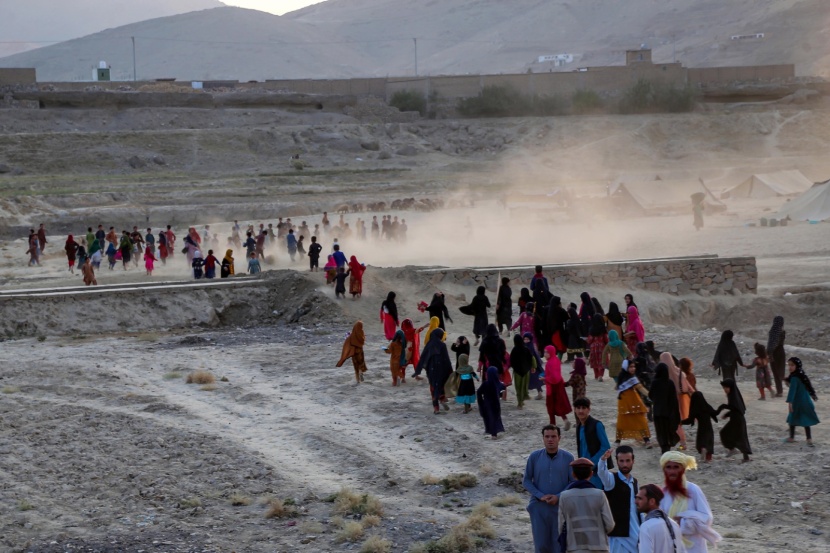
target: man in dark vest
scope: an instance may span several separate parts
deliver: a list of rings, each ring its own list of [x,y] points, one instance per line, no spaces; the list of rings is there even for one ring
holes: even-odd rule
[[[637,480],[631,474],[634,463],[634,450],[629,446],[622,445],[616,448],[615,456],[617,460],[618,472],[610,472],[608,468],[613,449],[608,449],[603,455],[599,463],[598,474],[610,506],[615,524],[614,528],[610,534],[610,552],[615,553],[638,553],[638,545],[641,516],[636,506],[635,498],[639,490]]]
[[[594,474],[590,481],[598,489],[602,489],[602,483],[596,473],[600,459],[610,446],[603,423],[590,416],[591,408],[591,400],[585,397],[575,399],[573,404],[574,412],[577,420],[576,433],[577,452],[578,456],[590,459],[594,464]],[[612,462],[609,468],[613,468]]]

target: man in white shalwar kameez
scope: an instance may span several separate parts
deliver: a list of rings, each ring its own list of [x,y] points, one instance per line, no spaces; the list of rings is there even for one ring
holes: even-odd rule
[[[664,497],[660,503],[660,509],[680,526],[683,543],[688,553],[708,553],[708,543],[714,545],[721,540],[721,536],[712,529],[713,515],[707,500],[700,487],[686,480],[685,471],[698,468],[695,458],[676,451],[668,451],[661,456],[660,461],[665,477]]]
[[[660,488],[652,483],[641,487],[635,499],[637,511],[645,516],[645,520],[639,528],[638,553],[686,553],[681,534],[681,530],[677,523],[666,515],[659,507],[660,501],[664,498],[664,494]]]

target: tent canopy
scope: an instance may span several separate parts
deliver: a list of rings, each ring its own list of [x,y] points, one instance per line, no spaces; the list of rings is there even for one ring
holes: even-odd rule
[[[629,198],[641,208],[647,211],[665,211],[690,210],[692,206],[692,194],[703,193],[705,197],[704,204],[717,210],[725,208],[724,204],[717,199],[699,180],[686,179],[678,180],[667,180],[631,181],[619,179],[611,185],[610,192],[612,196]]]
[[[789,218],[796,221],[822,221],[830,219],[830,181],[826,181],[815,185],[800,196],[786,203],[776,214],[776,218]]]
[[[813,183],[797,170],[787,170],[770,173],[755,174],[740,184],[724,192],[722,198],[766,198],[801,194],[810,189]]]

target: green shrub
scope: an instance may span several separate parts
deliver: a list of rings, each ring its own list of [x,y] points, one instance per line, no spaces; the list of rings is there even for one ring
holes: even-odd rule
[[[461,115],[471,117],[506,117],[527,115],[532,109],[532,102],[512,87],[492,85],[483,88],[479,95],[475,97],[459,99],[458,110]]]
[[[395,92],[389,101],[389,105],[398,109],[403,112],[410,112],[415,111],[419,112],[421,116],[425,115],[427,104],[426,99],[422,93],[408,89]]]
[[[575,91],[571,98],[571,102],[573,113],[580,114],[593,113],[603,108],[603,100],[595,91],[587,89],[582,89]]]
[[[460,99],[457,106],[458,112],[462,115],[468,117],[510,117],[533,116],[549,116],[565,114],[565,104],[560,97],[553,95],[540,95],[528,96],[509,86],[491,85],[483,88],[479,96]]]
[[[691,111],[694,107],[697,97],[695,91],[690,87],[679,88],[674,86],[663,86],[641,78],[638,82],[626,91],[620,103],[619,109],[620,113],[643,113],[664,112],[675,113]]]

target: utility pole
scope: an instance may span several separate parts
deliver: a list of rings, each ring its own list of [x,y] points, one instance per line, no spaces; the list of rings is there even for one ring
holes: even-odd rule
[[[134,82],[137,81],[136,68],[136,56],[135,41],[135,37],[133,36],[131,37],[132,45],[133,67],[134,78]]]
[[[676,63],[677,60],[676,55],[676,34],[672,34],[673,46],[673,63]]]
[[[414,46],[414,58],[415,76],[418,76],[418,57],[417,42],[417,38],[413,38]]]

